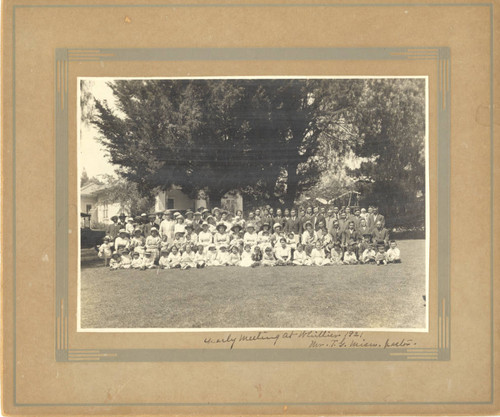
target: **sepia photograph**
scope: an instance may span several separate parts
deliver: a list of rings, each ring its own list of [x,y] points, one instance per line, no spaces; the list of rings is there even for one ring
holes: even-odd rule
[[[428,261],[429,241],[428,144],[428,77],[334,77],[78,78],[78,164],[79,218],[78,331],[181,331],[297,329],[340,330],[428,331]]]

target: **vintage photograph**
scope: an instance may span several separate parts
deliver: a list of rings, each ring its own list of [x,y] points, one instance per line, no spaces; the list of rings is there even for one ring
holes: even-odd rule
[[[79,331],[207,331],[219,329],[348,329],[403,331],[428,331],[428,77],[363,77],[139,78],[78,78],[78,174],[80,233],[77,322]]]

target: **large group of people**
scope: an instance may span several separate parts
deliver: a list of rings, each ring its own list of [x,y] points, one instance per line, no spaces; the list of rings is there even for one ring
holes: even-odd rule
[[[385,219],[376,207],[361,208],[341,207],[313,207],[285,210],[268,207],[249,212],[246,217],[240,209],[234,214],[217,207],[211,210],[203,208],[193,211],[189,210],[184,213],[174,210],[149,215],[144,213],[139,216],[131,217],[124,214],[112,217],[102,244],[98,248],[98,255],[112,269],[125,269],[178,268],[182,269],[227,266],[255,267],[262,266],[309,265],[316,266],[366,264],[384,265],[401,262],[400,252],[396,242],[389,239],[389,232],[385,227]]]

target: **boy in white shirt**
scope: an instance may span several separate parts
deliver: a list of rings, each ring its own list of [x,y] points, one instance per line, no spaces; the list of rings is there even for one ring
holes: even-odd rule
[[[104,266],[108,266],[109,261],[112,255],[112,247],[111,242],[110,244],[111,239],[108,235],[103,238],[103,242],[99,247],[98,257],[105,260],[103,261],[105,262]]]
[[[199,268],[204,268],[206,265],[206,258],[205,247],[203,244],[199,244],[197,252],[194,259],[196,264],[196,268],[201,269]]]
[[[387,251],[387,261],[390,263],[401,263],[400,255],[400,251],[397,245],[395,240],[391,240],[390,243],[390,247]]]
[[[385,251],[385,248],[383,244],[382,244],[378,246],[378,250],[375,256],[375,262],[377,266],[380,265],[387,265],[387,255]]]
[[[342,264],[342,251],[339,243],[335,243],[331,249],[330,252],[330,263],[333,265],[338,265]]]
[[[370,246],[363,251],[360,262],[365,264],[368,263],[374,263],[375,261],[376,252],[375,249],[375,245],[371,244]]]

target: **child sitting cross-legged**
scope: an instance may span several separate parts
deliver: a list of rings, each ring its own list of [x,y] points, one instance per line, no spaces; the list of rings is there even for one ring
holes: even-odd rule
[[[194,259],[196,264],[196,268],[201,269],[199,268],[204,268],[206,265],[206,258],[205,247],[203,244],[199,244],[198,247],[196,254]]]
[[[121,255],[119,252],[115,252],[112,256],[111,260],[110,261],[110,270],[116,270],[120,268],[121,266]]]
[[[304,245],[300,243],[298,245],[297,243],[297,248],[294,252],[293,262],[292,260],[293,265],[304,266],[310,266],[311,264],[311,260],[310,258],[305,251]]]
[[[187,243],[185,247],[185,249],[182,255],[181,256],[181,269],[187,269],[196,267],[195,256],[195,254],[192,249],[192,245],[188,243]]]
[[[171,250],[168,256],[168,262],[169,268],[181,268],[181,255],[177,246],[175,245],[171,247]]]
[[[242,267],[251,267],[253,263],[252,258],[251,245],[249,244],[245,244],[244,247],[241,257],[241,260],[239,265]]]
[[[206,259],[206,265],[210,267],[211,266],[219,266],[220,264],[217,258],[217,253],[215,244],[210,244],[208,247],[208,251]]]
[[[340,244],[337,242],[333,243],[333,245],[332,242],[328,245],[334,246],[330,249],[330,254],[329,258],[332,265],[338,265],[342,264],[342,250]]]
[[[318,266],[322,266],[329,265],[330,263],[328,258],[326,258],[325,252],[320,241],[315,242],[315,246],[312,250],[310,256],[312,265]]]
[[[167,248],[165,247],[163,248],[162,248],[160,252],[159,267],[162,269],[169,269],[169,263],[168,256],[169,252]]]
[[[220,266],[229,266],[231,261],[230,260],[230,254],[227,250],[227,248],[225,244],[221,244],[218,251],[217,258],[216,258]]]
[[[273,253],[273,250],[271,246],[267,246],[265,249],[264,254],[262,258],[262,265],[265,266],[274,266],[276,265],[276,261],[275,257]]]
[[[260,266],[263,258],[262,252],[259,246],[257,244],[254,248],[252,255],[252,267],[255,267]]]
[[[121,268],[124,269],[130,269],[132,260],[131,261],[130,254],[130,253],[128,249],[124,249],[122,253],[121,262]]]
[[[134,251],[132,255],[132,259],[131,268],[134,269],[140,269],[142,265],[142,254],[136,251]]]
[[[375,263],[375,255],[376,257],[375,245],[372,244],[366,248],[363,252],[361,256],[360,262],[365,264],[368,263]]]
[[[141,267],[141,270],[149,269],[153,269],[155,267],[154,262],[154,256],[153,258],[152,253],[150,250],[146,249],[144,253],[143,260]]]
[[[240,264],[241,258],[239,253],[239,249],[237,245],[233,245],[230,249],[229,264],[232,266],[237,266]]]
[[[399,248],[398,248],[395,240],[391,240],[389,249],[387,251],[387,259],[388,263],[400,263],[401,261],[400,256],[400,252]]]
[[[387,265],[387,255],[385,251],[385,248],[383,243],[379,243],[378,248],[378,250],[375,256],[375,263],[378,265]]]
[[[344,256],[343,263],[347,265],[353,265],[358,263],[358,262],[355,251],[355,246],[354,244],[350,244],[344,254]]]

